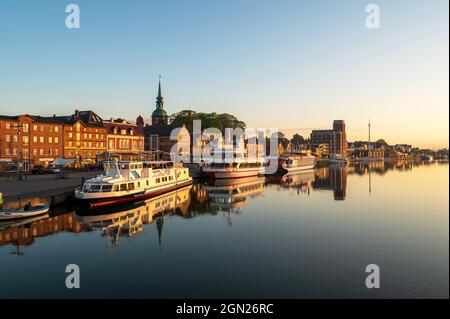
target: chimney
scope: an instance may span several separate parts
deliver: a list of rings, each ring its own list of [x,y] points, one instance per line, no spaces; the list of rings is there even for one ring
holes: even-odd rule
[[[75,110],[74,117],[75,120],[78,120],[80,117],[80,111],[79,110]]]

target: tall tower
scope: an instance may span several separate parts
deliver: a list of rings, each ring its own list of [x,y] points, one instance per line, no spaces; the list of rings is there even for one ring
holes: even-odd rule
[[[156,109],[153,111],[152,116],[152,125],[158,124],[160,123],[167,124],[168,122],[167,112],[163,109],[164,103],[161,91],[161,82],[160,80],[161,76],[159,77],[158,94],[156,100]]]

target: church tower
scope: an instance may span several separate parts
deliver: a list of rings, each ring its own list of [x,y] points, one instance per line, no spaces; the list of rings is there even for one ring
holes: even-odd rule
[[[155,125],[161,123],[168,125],[168,118],[167,113],[164,109],[163,107],[164,103],[161,91],[161,82],[159,79],[158,94],[158,95],[156,99],[156,108],[153,112],[152,115],[152,125]]]

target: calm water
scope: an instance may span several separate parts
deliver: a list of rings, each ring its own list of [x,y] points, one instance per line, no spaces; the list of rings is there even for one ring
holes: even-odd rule
[[[263,178],[239,180],[232,183],[200,183],[135,206],[117,207],[93,216],[70,207],[60,208],[45,217],[23,225],[0,225],[0,297],[119,297],[150,298],[243,297],[266,298],[352,297],[359,298],[396,297],[449,297],[449,164],[425,165],[398,163],[394,165],[381,164],[333,169],[322,169],[280,178]],[[381,288],[369,290],[365,286],[365,266],[373,263],[379,265],[381,272]],[[81,288],[69,290],[65,287],[65,266],[76,263],[81,269]]]

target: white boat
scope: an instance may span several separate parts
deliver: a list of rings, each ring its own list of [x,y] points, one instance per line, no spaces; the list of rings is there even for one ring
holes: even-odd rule
[[[148,162],[122,161],[120,162],[104,162],[105,169],[104,173],[94,178],[85,181],[82,187],[75,190],[75,198],[81,201],[90,203],[91,207],[102,206],[146,199],[155,196],[192,184],[192,179],[189,175],[189,170],[181,165],[168,161]]]
[[[314,168],[316,164],[316,160],[314,156],[308,151],[303,151],[298,154],[291,154],[283,156],[279,158],[279,167],[282,172],[293,172],[297,171],[308,170]]]
[[[241,178],[258,176],[260,174],[264,174],[264,167],[262,162],[249,162],[241,161],[243,162],[225,163],[211,163],[210,165],[203,168],[203,172],[209,175],[211,178],[216,179]]]
[[[20,219],[27,218],[40,215],[45,214],[47,213],[49,209],[49,205],[39,205],[33,206],[29,205],[25,205],[23,208],[15,209],[10,209],[0,210],[0,220],[4,221],[7,220]]]

